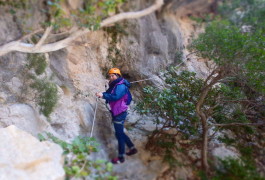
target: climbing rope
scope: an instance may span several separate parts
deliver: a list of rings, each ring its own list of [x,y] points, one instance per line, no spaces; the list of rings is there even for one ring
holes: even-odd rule
[[[92,127],[90,137],[94,136],[93,135],[94,125],[96,117],[96,113],[98,104],[98,99],[99,99],[97,96],[96,101],[96,105],[93,119]]]
[[[149,78],[141,80],[135,81],[130,82],[130,84],[131,84],[144,81],[150,80],[155,78],[157,77],[152,77],[154,78]],[[157,75],[160,76],[162,75]]]
[[[155,76],[156,77],[153,77],[141,80],[135,81],[130,82],[130,84],[131,84],[135,83],[149,80],[154,79],[163,75],[167,73],[163,73],[163,74]],[[183,60],[183,62],[177,65],[176,68],[180,67],[184,62]]]

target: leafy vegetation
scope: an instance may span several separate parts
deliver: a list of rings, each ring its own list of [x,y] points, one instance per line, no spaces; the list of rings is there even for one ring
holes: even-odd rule
[[[143,100],[138,104],[137,109],[140,113],[145,114],[149,113],[154,115],[158,117],[162,117],[164,120],[164,122],[157,118],[155,122],[158,126],[162,124],[160,131],[167,128],[176,128],[184,134],[186,135],[186,138],[189,138],[193,135],[198,135],[198,118],[196,115],[194,103],[195,103],[199,95],[199,91],[202,86],[203,81],[195,77],[195,73],[184,71],[178,75],[174,68],[172,68],[165,75],[165,80],[167,88],[161,90],[154,87],[148,86],[143,89],[144,94],[143,96]]]
[[[44,114],[47,118],[51,114],[58,100],[57,89],[57,88],[56,84],[53,83],[48,80],[44,79],[39,79],[32,77],[33,81],[34,81],[31,85],[30,87],[36,90],[37,90],[37,94],[36,99],[37,103],[40,107],[40,112]]]
[[[265,72],[265,67],[263,66],[265,53],[264,46],[264,38],[259,33],[257,34],[242,33],[241,29],[233,25],[227,21],[215,21],[205,28],[205,33],[199,35],[198,39],[194,40],[190,48],[198,51],[197,55],[204,58],[213,60],[219,67],[225,67],[225,70],[228,76],[235,77],[251,86],[261,93],[265,93],[265,85],[263,80],[265,76],[263,72]]]
[[[65,158],[64,161],[64,169],[67,176],[66,179],[77,178],[84,177],[82,178],[89,177],[98,180],[116,180],[117,178],[111,174],[112,168],[112,164],[103,160],[99,160],[93,161],[95,160],[90,159],[91,153],[97,152],[97,148],[98,144],[96,142],[94,138],[91,138],[78,136],[70,143],[64,141],[56,137],[50,133],[46,133],[45,136],[40,134],[38,135],[40,140],[42,141],[46,140],[50,140],[57,144],[61,146],[63,150],[63,154]]]
[[[30,9],[39,4],[42,4],[42,8],[41,11],[44,15],[48,17],[46,21],[42,25],[48,26],[52,25],[57,30],[63,27],[71,27],[75,25],[81,27],[85,27],[92,30],[97,30],[99,27],[102,20],[110,15],[110,14],[118,12],[119,6],[126,0],[101,0],[99,1],[95,0],[83,1],[80,7],[76,8],[70,7],[68,12],[64,7],[68,6],[67,2],[63,0],[53,0],[43,1],[39,2],[35,0],[34,1],[24,0],[23,1],[17,0],[10,1],[0,0],[0,6],[6,6],[12,14],[16,14],[16,11]],[[21,17],[16,18],[25,18],[29,16],[25,16]]]
[[[202,127],[200,123],[199,118],[196,113],[196,104],[198,101],[204,83],[203,79],[196,78],[195,73],[184,71],[178,73],[177,68],[172,68],[166,72],[164,76],[165,80],[165,88],[159,89],[154,87],[148,86],[143,89],[143,97],[141,102],[137,106],[138,113],[147,114],[151,114],[158,117],[154,122],[157,126],[157,128],[149,138],[149,141],[146,146],[153,151],[162,152],[157,146],[165,150],[167,157],[172,149],[176,148],[176,136],[181,134],[182,139],[196,141],[200,140],[202,133]],[[206,112],[206,116],[210,118],[209,123],[213,124],[216,123],[222,123],[224,124],[233,122],[244,123],[249,122],[244,113],[241,105],[237,102],[233,102],[225,101],[228,99],[245,97],[244,94],[240,93],[233,88],[224,84],[221,84],[212,88],[209,92],[207,98],[204,103],[202,109]],[[175,130],[175,133],[167,133],[168,128],[169,129]]]
[[[117,65],[118,62],[122,62],[124,58],[124,56],[121,49],[117,47],[118,43],[120,43],[121,39],[123,36],[127,36],[129,34],[125,31],[126,25],[121,25],[117,23],[114,26],[110,27],[105,27],[103,30],[107,33],[107,37],[109,41],[108,54],[107,58],[112,62],[112,67]],[[107,69],[109,69],[108,67]]]
[[[219,13],[222,18],[227,19],[234,25],[238,27],[248,26],[250,32],[251,31],[260,31],[264,34],[265,26],[264,18],[265,12],[265,4],[263,0],[225,0],[219,5],[218,10]]]
[[[28,62],[27,67],[28,69],[32,69],[33,68],[36,74],[39,75],[43,74],[47,66],[47,61],[46,63],[45,57],[44,55],[36,54],[32,54],[28,55]]]
[[[216,171],[216,175],[210,179],[215,180],[224,180],[222,179],[231,180],[235,180],[239,179],[246,180],[264,180],[265,178],[261,177],[257,172],[254,164],[253,163],[253,162],[243,159],[235,159],[227,158],[229,159],[221,160],[221,165]]]
[[[156,123],[158,127],[149,138],[148,145],[162,141],[167,142],[168,138],[161,138],[161,134],[167,133],[172,137],[176,136],[177,132],[181,132],[182,137],[194,141],[201,140],[201,163],[208,177],[209,169],[207,155],[208,149],[209,129],[216,131],[226,128],[237,132],[249,134],[258,133],[257,128],[253,127],[246,127],[247,123],[249,125],[259,122],[264,122],[263,116],[265,87],[265,65],[264,67],[265,55],[264,32],[262,16],[264,12],[264,1],[254,0],[243,0],[239,1],[223,1],[222,6],[228,7],[235,12],[229,14],[225,13],[206,25],[205,32],[199,35],[188,48],[200,57],[214,62],[209,76],[204,80],[196,78],[195,74],[184,72],[178,73],[175,70],[167,72],[165,76],[165,88],[161,89],[157,89],[153,87],[148,87],[143,89],[144,96],[143,100],[138,106],[138,111],[145,114],[150,113],[158,117]],[[235,21],[231,16],[244,4],[248,5],[247,9],[241,8],[240,18]],[[247,166],[242,166],[231,161],[229,168],[250,168],[246,173],[252,174],[251,167]],[[166,150],[175,148],[176,139],[172,138],[172,142],[166,146]],[[225,138],[223,141],[232,144],[233,140]],[[246,31],[243,26],[251,26],[250,31]],[[169,129],[177,131],[175,133],[167,132]],[[259,6],[254,13],[254,8]],[[241,177],[239,173],[236,177]]]
[[[22,93],[21,98],[24,102],[27,98],[26,97],[30,92],[34,94],[35,94],[33,101],[37,103],[40,108],[40,112],[44,114],[47,118],[50,115],[55,107],[58,100],[58,92],[56,84],[52,83],[50,79],[44,75],[43,77],[43,75],[47,66],[47,63],[43,54],[29,54],[27,59],[28,61],[24,68],[23,67],[22,73],[24,81],[24,86],[22,89]]]

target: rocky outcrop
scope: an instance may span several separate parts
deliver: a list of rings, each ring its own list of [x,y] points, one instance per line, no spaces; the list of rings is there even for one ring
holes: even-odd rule
[[[17,180],[63,180],[65,175],[63,167],[62,149],[57,145],[53,143],[47,141],[41,142],[37,139],[29,134],[21,130],[14,126],[10,126],[6,128],[1,128],[0,133],[0,156],[1,154],[0,163],[0,179]]]
[[[44,125],[40,119],[39,119],[37,114],[34,109],[30,106],[26,104],[14,104],[12,105],[4,105],[0,106],[0,115],[1,113],[0,121],[1,119],[0,127],[6,127],[11,125],[15,125],[19,128],[34,135],[36,135],[41,132],[44,128],[45,130],[45,123]]]
[[[224,144],[223,144],[216,147],[212,150],[212,155],[215,159],[215,160],[217,164],[218,159],[225,160],[223,159],[229,158],[234,159],[238,159],[240,157],[239,153],[235,148],[231,146],[227,146]]]
[[[183,52],[185,68],[197,72],[204,77],[205,62],[198,62],[196,58],[185,57],[189,52],[183,49],[189,42],[195,29],[193,22],[187,17],[193,14],[198,16],[200,11],[208,11],[212,1],[204,0],[191,1],[183,0],[174,1],[168,0],[161,11],[136,20],[127,21],[128,26],[123,28],[129,34],[121,38],[116,47],[121,51],[123,58],[117,62],[112,62],[108,57],[108,50],[111,46],[105,32],[100,30],[84,36],[78,39],[70,46],[62,50],[46,54],[49,65],[45,73],[48,77],[53,76],[52,81],[58,85],[59,95],[59,101],[49,119],[40,114],[35,103],[30,101],[26,101],[22,103],[18,101],[23,83],[23,75],[20,71],[25,64],[27,57],[24,53],[10,53],[0,58],[0,115],[0,127],[6,127],[13,124],[35,136],[38,132],[48,131],[63,139],[71,139],[78,135],[88,135],[90,132],[96,104],[95,92],[105,91],[105,77],[106,69],[113,66],[119,67],[124,75],[131,81],[152,77],[156,77],[150,82],[157,85],[163,84],[163,80],[156,76],[159,72],[170,65],[180,64],[181,59],[177,56]],[[140,153],[133,158],[129,158],[125,165],[115,167],[116,174],[123,179],[155,179],[169,167],[162,163],[162,158],[154,157],[144,150],[147,135],[144,131],[152,131],[155,127],[152,123],[152,117],[147,118],[140,116],[132,111],[128,121],[133,123],[137,121],[145,122],[128,132],[135,141]],[[116,155],[116,141],[112,129],[111,118],[104,104],[104,100],[99,100],[94,135],[102,145],[97,157],[104,159],[109,159]],[[21,37],[22,33],[15,19],[11,14],[0,11],[0,45]],[[147,6],[147,1],[137,0],[132,2],[131,10],[140,9]],[[0,171],[11,172],[7,169],[17,169],[15,160],[4,166],[9,168],[0,168]],[[137,89],[144,84],[132,85],[132,91],[135,99],[141,96]],[[184,178],[189,177],[190,170],[181,169],[178,176]],[[29,179],[31,171],[13,171],[21,174],[22,178]],[[77,8],[79,0],[68,0],[69,5]],[[7,139],[15,143],[16,139],[9,132]],[[22,140],[20,141],[32,149],[36,147]],[[34,20],[43,19],[36,13]],[[48,143],[43,143],[49,149],[52,145]],[[18,177],[15,173],[10,179]],[[5,153],[3,147],[0,154]],[[47,177],[39,173],[39,177]],[[29,94],[29,97],[34,97],[34,94]],[[28,21],[28,26],[33,22]],[[33,158],[32,162],[38,161]]]

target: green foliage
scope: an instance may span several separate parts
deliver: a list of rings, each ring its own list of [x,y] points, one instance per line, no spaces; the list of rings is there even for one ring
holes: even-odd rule
[[[40,108],[40,112],[44,114],[47,118],[51,114],[58,100],[58,92],[56,84],[53,83],[45,76],[41,78],[37,77],[37,75],[41,75],[44,73],[47,66],[47,62],[45,60],[45,56],[42,54],[28,54],[28,61],[23,70],[22,73],[24,80],[28,82],[29,83],[25,83],[25,86],[29,86],[23,88],[23,92],[26,96],[28,91],[28,87],[29,87],[33,90],[35,90],[35,94],[34,101],[36,101]]]
[[[220,66],[229,66],[230,72],[235,74],[246,82],[250,86],[254,89],[264,94],[265,92],[265,81],[264,83],[265,75],[265,65],[264,67],[265,59],[265,33],[265,23],[264,19],[265,11],[265,2],[262,0],[224,0],[219,9],[220,14],[225,20],[220,21],[220,20],[209,23],[205,30],[205,33],[200,34],[199,38],[194,41],[190,47],[192,49],[198,51],[197,55],[201,57],[213,60]],[[249,29],[248,31],[242,29],[243,25],[247,25]]]
[[[158,118],[154,121],[158,128],[153,133],[150,137],[146,147],[153,152],[165,153],[164,160],[169,163],[171,167],[178,164],[173,155],[177,149],[176,144],[176,131],[167,134],[167,130],[176,130],[181,133],[181,138],[193,140],[200,139],[202,131],[198,116],[197,116],[195,108],[204,86],[205,85],[203,80],[196,77],[194,73],[186,71],[178,73],[176,68],[171,68],[164,74],[165,84],[163,89],[156,89],[158,88],[148,86],[143,89],[143,97],[141,102],[137,104],[137,111],[143,114],[151,114],[157,117],[162,117],[162,119]],[[205,112],[209,124],[221,123],[225,124],[238,122],[239,123],[249,123],[249,120],[246,115],[244,107],[238,99],[243,99],[247,96],[241,90],[241,89],[231,83],[225,83],[227,84],[220,83],[218,86],[212,87],[208,93],[202,106],[202,110]],[[218,139],[229,145],[235,144],[235,140],[226,137]],[[230,126],[224,128],[235,128]],[[242,133],[242,128],[240,128]]]
[[[66,11],[65,9],[68,5],[65,0],[42,0],[42,3],[38,4],[45,4],[45,6],[40,12],[44,14],[47,17],[46,22],[39,22],[47,27],[51,25],[57,30],[60,28],[71,27],[75,25],[88,28],[91,30],[97,30],[100,26],[100,22],[111,14],[118,12],[119,6],[126,0],[89,0],[83,1],[80,7],[76,9],[71,9],[71,7]],[[37,5],[35,0],[31,1],[27,0],[0,0],[0,6],[5,6],[9,8],[12,14],[16,14],[17,9],[23,10],[26,14],[30,15],[31,12],[27,12],[27,10],[32,8],[32,7]],[[22,17],[16,17],[22,19],[28,17],[26,15]]]
[[[224,143],[229,146],[235,143],[237,141],[235,139],[231,138],[230,138],[226,135],[223,136],[225,137],[218,137],[218,140]]]
[[[200,34],[198,38],[191,44],[189,48],[197,53],[198,56],[216,62],[215,70],[220,72],[217,76],[221,77],[220,92],[216,94],[219,96],[215,98],[218,102],[217,106],[210,106],[213,107],[212,119],[208,119],[208,123],[235,123],[233,122],[245,123],[258,122],[258,115],[254,117],[248,114],[261,114],[258,110],[259,105],[256,97],[264,98],[265,88],[265,65],[265,56],[264,31],[265,23],[264,19],[265,11],[265,0],[223,0],[219,9],[222,20],[218,19],[207,24],[205,29],[205,33]],[[238,160],[229,160],[223,161],[223,167],[217,170],[217,175],[212,179],[264,179],[259,176],[252,161],[253,154],[250,147],[244,147],[241,152],[245,159]],[[256,129],[252,127],[227,127],[232,130],[241,138],[242,133],[248,135],[254,133]],[[228,144],[238,145],[237,141],[226,137],[218,139]],[[207,113],[206,109],[202,110]]]
[[[171,149],[167,149],[165,154],[164,157],[163,161],[168,163],[171,168],[178,166],[180,166],[178,167],[182,166],[182,163],[177,160],[174,156],[174,151],[173,153]]]
[[[0,6],[9,6],[10,8],[10,10],[9,10],[11,14],[13,14],[17,12],[14,10],[19,9],[23,9],[27,8],[27,6],[29,2],[29,0],[0,0]]]
[[[240,62],[242,57],[244,48],[244,44],[246,41],[246,36],[240,32],[238,28],[229,24],[229,23],[225,21],[221,22],[217,21],[218,22],[213,22],[205,28],[205,33],[200,34],[198,39],[194,40],[191,47],[192,49],[196,49],[198,51],[198,55],[204,58],[210,59],[215,61],[219,65],[223,65],[227,63],[236,63]]]
[[[210,179],[215,180],[224,180],[222,179],[231,180],[239,180],[237,179],[244,180],[264,180],[265,178],[261,177],[257,172],[254,165],[253,166],[253,162],[247,160],[241,159],[233,159],[227,158],[229,159],[221,160],[222,166],[216,170],[216,175]]]
[[[240,144],[239,141],[237,145],[236,146],[237,148],[240,152],[243,158],[244,157],[245,159],[252,160],[253,162],[254,158],[254,151],[253,147],[248,144],[248,142],[246,142],[242,141]]]
[[[97,148],[98,144],[96,142],[94,138],[82,137],[79,136],[74,139],[71,143],[66,142],[54,136],[50,133],[45,134],[49,138],[45,138],[43,135],[39,134],[39,138],[41,141],[49,139],[53,141],[54,143],[59,144],[62,148],[64,152],[62,153],[65,155],[64,168],[65,171],[67,176],[67,180],[73,177],[77,178],[84,177],[90,177],[94,179],[102,180],[105,179],[112,180],[116,180],[117,178],[116,177],[111,175],[112,167],[113,167],[111,163],[102,160],[98,160],[94,161],[90,159],[89,158],[92,152],[97,152]]]
[[[45,70],[47,66],[47,61],[46,63],[45,56],[42,54],[28,54],[28,61],[29,61],[27,65],[30,70],[32,67],[37,75],[41,75]]]
[[[138,113],[147,114],[152,114],[158,117],[162,117],[165,121],[162,121],[157,118],[154,123],[158,125],[163,125],[163,128],[175,128],[180,131],[188,138],[197,137],[200,133],[200,128],[198,116],[197,116],[195,107],[201,92],[201,90],[204,84],[203,80],[196,77],[195,73],[184,71],[178,74],[174,67],[164,74],[165,78],[166,88],[162,89],[158,89],[148,86],[143,89],[144,95],[143,99],[137,106]],[[219,86],[214,87],[210,90],[204,103],[202,109],[207,112],[212,108],[213,113],[208,112],[207,116],[214,118],[210,120],[213,123],[224,123],[239,122],[244,123],[249,121],[245,115],[243,106],[237,101],[229,101],[234,99],[237,100],[246,96],[236,87],[229,86],[221,83]]]
[[[51,114],[58,100],[58,97],[57,92],[58,94],[57,86],[53,83],[49,82],[49,81],[44,79],[40,79],[34,78],[34,82],[31,84],[31,88],[36,89],[38,93],[37,97],[36,98],[37,102],[40,107],[40,112],[44,114],[47,118]]]
[[[247,96],[241,88],[236,86],[231,82],[232,83],[220,84],[220,91],[218,101],[218,106],[217,106],[213,109],[214,113],[213,113],[212,117],[214,120],[214,122],[223,124],[230,123],[250,123],[250,121],[248,118],[246,113],[247,107],[243,105],[241,100],[247,99]],[[236,130],[238,131],[239,129],[244,130],[250,134],[249,129],[251,129],[251,127],[235,127],[231,126],[233,127],[225,127],[227,128],[235,131]],[[224,142],[231,143],[231,141],[226,138],[222,139]]]
[[[211,23],[206,27],[205,32],[199,35],[198,39],[194,40],[190,48],[196,50],[198,56],[208,59],[213,60],[217,65],[222,66],[228,68],[229,66],[230,73],[235,72],[239,76],[244,79],[255,89],[260,92],[265,93],[265,85],[264,81],[265,75],[263,72],[265,71],[265,66],[263,66],[265,59],[265,51],[264,36],[259,32],[250,34],[241,32],[241,29],[231,24],[227,21],[216,21]]]
[[[155,115],[155,116],[164,118],[166,122],[161,122],[158,118],[155,123],[158,125],[161,124],[168,124],[164,127],[169,127],[176,128],[181,131],[187,136],[194,135],[198,133],[198,126],[196,125],[198,121],[198,117],[196,115],[195,107],[195,103],[197,100],[200,93],[200,90],[203,84],[202,80],[195,77],[195,73],[184,71],[178,75],[174,67],[168,71],[165,75],[165,81],[167,85],[167,88],[160,90],[153,87],[146,87],[143,89],[144,95],[143,100],[137,105],[137,109],[140,113],[145,114],[149,113]]]
[[[108,37],[110,40],[108,50],[108,55],[107,57],[112,63],[114,67],[117,63],[117,62],[121,62],[123,59],[124,58],[120,49],[116,47],[118,46],[117,45],[120,41],[122,36],[127,36],[128,34],[125,30],[125,26],[123,26],[119,24],[116,23],[114,26],[109,27],[105,27],[103,30],[107,33]]]
[[[66,13],[63,9],[62,7],[63,1],[61,0],[57,0],[53,1],[48,1],[47,6],[48,4],[48,11],[50,15],[50,16],[54,18],[54,22],[51,23],[57,28],[70,26],[74,24],[79,26],[80,27],[84,27],[88,28],[92,30],[97,30],[100,26],[100,22],[105,18],[111,13],[116,13],[118,9],[118,5],[119,6],[125,1],[123,0],[103,0],[99,1],[95,0],[83,1],[82,7],[78,9],[74,9],[70,10],[71,17],[67,17]]]
[[[265,24],[264,20],[265,12],[265,4],[264,0],[224,0],[223,2],[218,8],[219,13],[223,18],[228,19],[234,24],[239,27],[243,26],[244,25],[251,26],[250,28],[255,31],[260,28],[264,34],[265,30]]]
[[[175,53],[174,62],[180,64],[182,62],[183,58],[183,52],[182,51],[178,51]]]

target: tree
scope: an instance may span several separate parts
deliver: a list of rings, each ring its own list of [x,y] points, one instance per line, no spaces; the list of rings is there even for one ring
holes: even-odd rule
[[[184,124],[187,128],[190,124],[195,125],[201,130],[202,143],[201,148],[201,164],[206,173],[209,173],[208,154],[209,129],[214,127],[249,126],[260,126],[265,124],[263,109],[257,107],[264,107],[265,81],[265,69],[264,62],[265,58],[264,29],[264,21],[261,21],[260,14],[264,13],[264,3],[259,3],[263,1],[256,0],[255,5],[259,4],[254,13],[247,11],[243,17],[241,17],[241,22],[233,23],[232,21],[219,19],[211,22],[206,26],[204,33],[200,34],[198,38],[193,41],[189,48],[196,53],[198,57],[213,61],[215,63],[208,77],[202,82],[188,77],[189,81],[179,81],[183,74],[178,75],[176,72],[174,76],[170,72],[171,80],[166,80],[166,86],[164,90],[150,89],[143,90],[146,96],[139,108],[145,113],[150,112],[164,118],[165,119],[160,130],[153,133],[158,133],[163,127],[176,129],[182,132],[181,125],[181,119],[188,121]],[[244,31],[241,25],[251,25],[251,31]],[[192,117],[195,110],[201,125],[196,125],[196,118]],[[190,136],[193,128],[191,128],[187,131]],[[252,22],[255,18],[261,23]],[[250,112],[255,109],[255,116]],[[190,106],[186,107],[187,102]],[[194,86],[196,81],[198,85]],[[178,87],[184,90],[178,90]],[[168,124],[172,126],[163,126]],[[184,106],[184,109],[179,108]]]
[[[70,12],[67,12],[63,7],[68,5],[64,1],[56,0],[51,1],[47,1],[43,0],[41,2],[46,4],[47,8],[43,10],[48,19],[46,22],[41,22],[45,24],[44,28],[32,30],[32,32],[22,37],[18,40],[12,41],[7,43],[0,46],[0,57],[8,53],[13,51],[17,51],[27,53],[43,53],[55,51],[59,50],[68,46],[75,40],[79,37],[88,33],[94,30],[108,26],[126,19],[130,19],[139,18],[149,14],[161,8],[163,4],[163,0],[156,0],[154,4],[147,8],[140,11],[132,12],[127,12],[116,14],[110,17],[109,14],[117,11],[118,7],[124,0],[105,0],[97,1],[93,0],[89,1],[83,1],[81,9],[76,9],[70,8]],[[28,6],[34,6],[33,2],[28,0],[20,1],[19,0],[13,1],[7,1],[1,0],[0,5],[8,7],[19,8],[28,8]],[[55,42],[49,41],[49,37],[52,31],[57,29],[61,27],[65,27],[61,29],[60,34],[64,34],[66,36],[62,39],[58,39],[54,38]],[[41,33],[41,38],[34,44],[27,40],[37,33]],[[59,34],[53,34],[53,37],[59,35]],[[40,2],[32,1],[36,3],[35,4]],[[69,16],[70,13],[73,16]]]
[[[206,28],[205,33],[201,34],[191,45],[191,49],[196,50],[198,56],[204,58],[214,61],[216,65],[211,73],[206,80],[201,90],[201,94],[196,106],[196,112],[200,117],[203,129],[202,165],[206,172],[208,171],[207,149],[208,143],[208,132],[209,126],[207,122],[210,116],[206,116],[205,110],[202,107],[207,96],[212,87],[219,83],[224,82],[228,83],[228,79],[241,84],[242,91],[248,86],[255,94],[259,94],[260,96],[264,96],[265,88],[264,80],[265,76],[264,58],[265,53],[264,46],[264,31],[257,27],[256,27],[254,31],[248,32],[243,32],[241,28],[234,25],[227,21],[217,21],[211,23]],[[233,124],[226,124],[229,125],[252,125],[250,124]],[[241,100],[234,100],[239,102]],[[219,126],[225,126],[220,124],[219,124]]]

